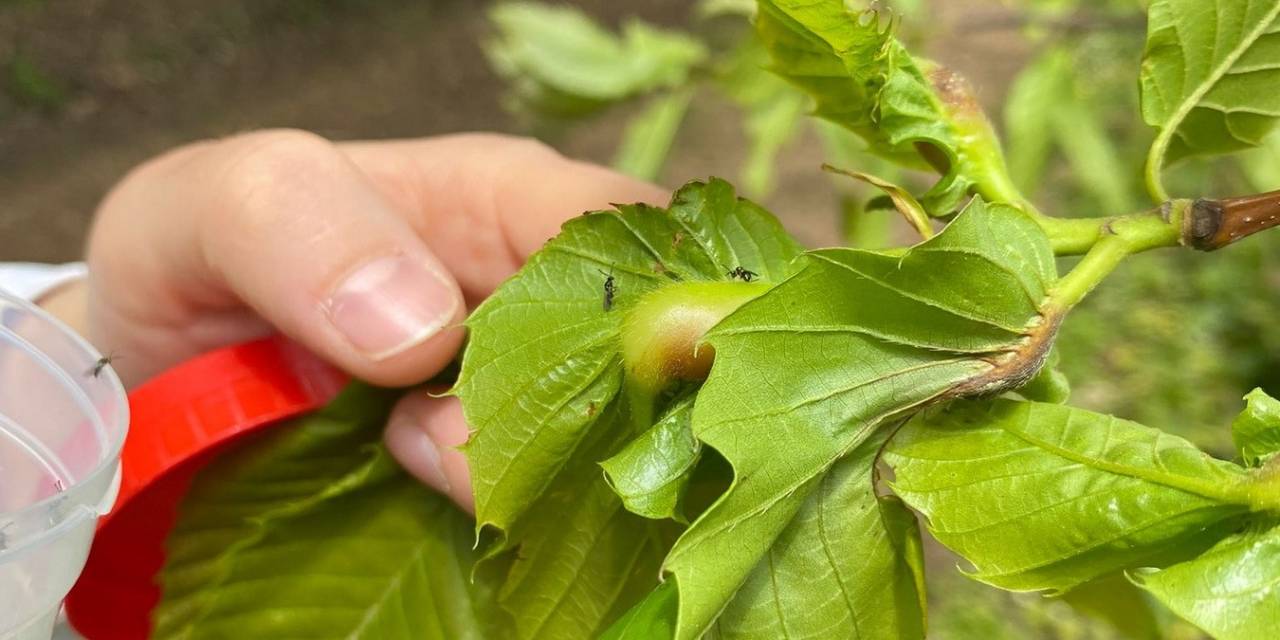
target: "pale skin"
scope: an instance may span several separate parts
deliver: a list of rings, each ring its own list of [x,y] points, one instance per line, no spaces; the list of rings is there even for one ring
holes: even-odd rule
[[[586,163],[569,160],[535,141],[493,134],[463,134],[416,140],[337,143],[298,130],[258,131],[182,147],[150,160],[129,173],[101,203],[88,245],[89,279],[48,295],[41,303],[87,336],[101,352],[122,356],[112,364],[128,386],[200,353],[280,331],[359,379],[390,386],[410,386],[431,378],[458,355],[466,313],[557,232],[564,219],[617,202],[664,203],[669,195],[659,188]],[[458,400],[421,390],[408,393],[393,410],[384,436],[391,452],[408,471],[467,510],[473,509],[468,468],[457,447],[469,434]]]

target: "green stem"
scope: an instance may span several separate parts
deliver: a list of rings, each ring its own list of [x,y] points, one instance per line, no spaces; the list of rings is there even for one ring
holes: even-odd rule
[[[632,434],[638,434],[643,433],[653,426],[657,400],[657,392],[641,383],[624,378],[624,386],[630,418],[632,423]]]
[[[1156,202],[1161,202],[1170,200],[1164,187],[1162,178],[1163,160],[1173,134],[1173,129],[1166,129],[1160,133],[1150,148],[1145,168],[1145,181],[1148,192]]]
[[[1116,218],[1058,218],[1036,214],[1035,219],[1048,236],[1055,254],[1061,256],[1082,255],[1094,246],[1102,236],[1105,225]]]
[[[1110,219],[1059,221],[1054,222],[1088,223],[1095,225],[1092,231],[1080,224],[1063,225],[1056,228],[1045,228],[1053,239],[1055,230],[1059,232],[1055,249],[1060,245],[1071,250],[1077,250],[1085,247],[1091,233],[1094,237],[1083,258],[1069,273],[1060,279],[1050,296],[1049,309],[1059,312],[1065,312],[1080,302],[1129,255],[1161,247],[1178,246],[1181,240],[1183,215],[1191,205],[1190,201],[1183,200],[1170,202],[1160,210]]]
[[[1049,308],[1062,311],[1072,308],[1084,298],[1132,252],[1126,242],[1118,236],[1110,235],[1097,242],[1071,271],[1059,280],[1050,297]]]

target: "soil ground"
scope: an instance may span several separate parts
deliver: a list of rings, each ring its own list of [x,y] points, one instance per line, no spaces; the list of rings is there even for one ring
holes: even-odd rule
[[[520,124],[500,107],[501,87],[479,49],[486,32],[485,3],[459,0],[233,0],[211,3],[194,0],[0,0],[0,260],[63,261],[78,258],[97,201],[130,167],[166,149],[190,141],[264,127],[299,127],[336,139],[411,137],[466,130],[520,131]],[[1014,32],[985,32],[981,38],[966,38],[957,30],[982,15],[1003,11],[996,0],[937,1],[930,40],[936,56],[972,78],[985,102],[996,103],[1027,52]],[[812,139],[787,150],[773,203],[807,244],[836,242],[836,219],[827,179],[816,168],[821,160]],[[666,177],[671,184],[712,174],[734,176],[741,135],[734,118],[724,118],[726,106],[711,104],[695,110],[686,129],[695,139],[684,138]],[[611,23],[630,13],[658,23],[681,25],[690,21],[688,0],[650,0],[640,3],[581,0],[572,3]],[[572,155],[606,162],[612,151],[623,114],[611,114],[552,143]]]

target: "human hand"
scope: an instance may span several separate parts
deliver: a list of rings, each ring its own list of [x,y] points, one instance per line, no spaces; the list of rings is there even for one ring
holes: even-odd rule
[[[60,307],[79,296],[87,335],[102,352],[124,354],[114,367],[128,386],[196,354],[280,331],[356,377],[387,386],[411,385],[430,378],[454,359],[464,335],[461,325],[468,307],[478,303],[551,237],[565,218],[615,202],[666,200],[661,190],[593,165],[567,160],[537,142],[491,134],[466,134],[411,141],[336,143],[299,131],[264,131],[183,147],[145,163],[127,176],[101,204],[88,247],[89,279],[79,292],[61,296]],[[456,448],[469,434],[458,401],[417,391],[407,394],[393,410],[385,436],[390,450],[407,470],[469,510],[473,507],[466,461]]]

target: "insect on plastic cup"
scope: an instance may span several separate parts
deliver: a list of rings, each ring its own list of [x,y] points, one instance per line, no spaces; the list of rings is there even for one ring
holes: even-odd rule
[[[122,385],[110,367],[96,366],[101,356],[79,336],[45,312],[0,290],[0,639],[49,639],[63,600],[83,568],[99,516],[112,507],[120,481],[120,453],[128,425],[128,406]]]

